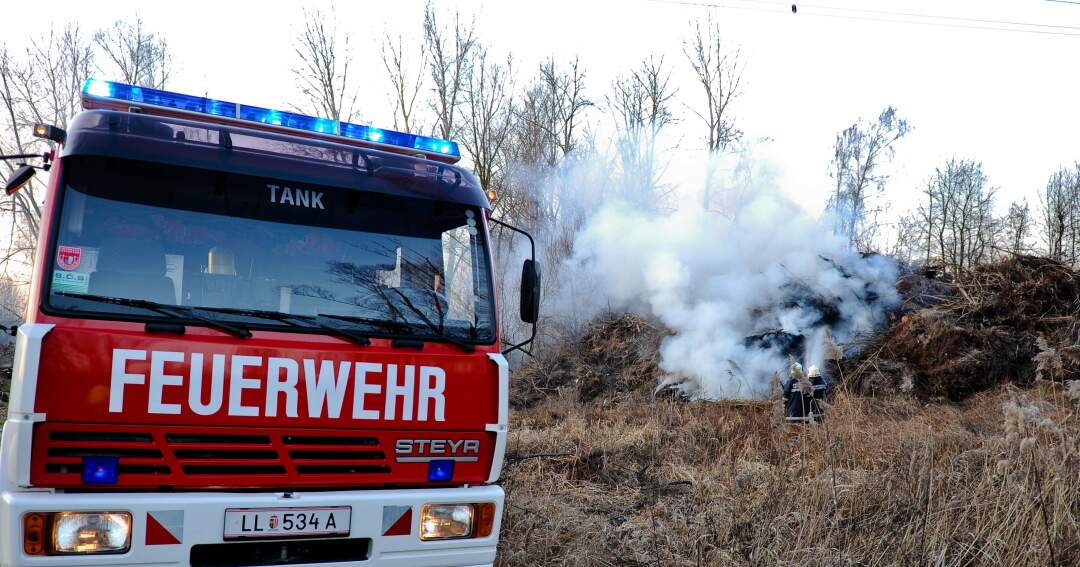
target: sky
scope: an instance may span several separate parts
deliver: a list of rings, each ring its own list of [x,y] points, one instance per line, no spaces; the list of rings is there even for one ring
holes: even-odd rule
[[[571,0],[520,1],[438,0],[434,5],[446,14],[455,9],[474,19],[479,39],[499,58],[512,52],[517,83],[524,87],[547,56],[563,62],[578,56],[587,72],[588,94],[600,104],[613,79],[650,55],[665,56],[677,90],[674,111],[681,120],[669,133],[673,167],[683,167],[703,144],[704,128],[689,109],[699,104],[699,91],[681,49],[694,20],[710,17],[719,24],[727,45],[739,49],[745,66],[742,95],[733,106],[738,126],[750,140],[769,139],[759,147],[778,173],[782,190],[808,209],[821,209],[829,190],[828,166],[836,133],[861,117],[872,119],[887,105],[894,105],[914,129],[897,146],[885,195],[896,215],[912,207],[934,167],[953,157],[981,160],[993,186],[999,187],[999,211],[1025,196],[1034,208],[1051,171],[1080,159],[1080,107],[1080,73],[1076,73],[1076,56],[1080,51],[1080,3],[1044,0],[953,0],[949,1],[821,0],[798,4],[793,15],[790,2],[759,0],[615,1]],[[17,50],[29,36],[73,20],[89,31],[138,13],[148,25],[166,36],[176,60],[170,90],[283,109],[300,100],[290,69],[294,66],[293,39],[302,23],[302,7],[330,9],[327,2],[83,1],[53,0],[46,10],[31,2],[5,3],[0,40]],[[404,34],[406,44],[421,42],[423,0],[337,2],[338,25],[351,34],[360,93],[358,105],[362,121],[384,126],[393,124],[388,84],[378,53],[383,34]],[[602,133],[608,116],[598,107],[590,116],[594,131]],[[991,23],[1004,21],[1035,25]]]

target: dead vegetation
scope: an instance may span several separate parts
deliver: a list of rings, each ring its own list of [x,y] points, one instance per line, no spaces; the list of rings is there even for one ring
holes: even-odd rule
[[[1061,382],[1080,378],[1080,290],[1080,274],[1065,264],[1044,258],[1021,256],[998,263],[980,266],[954,280],[926,270],[905,276],[898,284],[905,302],[893,325],[870,338],[857,357],[844,361],[842,371],[847,386],[854,392],[877,395],[897,390],[905,382],[924,398],[943,397],[956,401],[1004,381],[1031,384],[1036,378]]]
[[[693,402],[651,396],[662,375],[657,347],[668,332],[655,322],[632,316],[607,316],[593,323],[582,336],[548,351],[515,373],[511,433],[503,482],[508,494],[498,561],[499,565],[1080,565],[1080,379],[1077,356],[1080,277],[1058,262],[1024,257],[981,268],[956,281],[924,271],[899,283],[905,303],[888,328],[866,340],[860,356],[844,361],[838,369],[843,379],[823,426],[783,427],[769,403]]]
[[[508,495],[499,558],[500,565],[917,565],[1080,565],[1080,405],[1059,386],[1045,382],[1023,392],[1007,386],[978,394],[959,405],[924,404],[913,398],[878,399],[840,393],[825,425],[783,430],[768,410],[717,402],[651,401],[635,395],[584,402],[570,389],[512,414],[512,431],[503,483]]]
[[[552,348],[544,349],[514,374],[515,385],[511,393],[511,404],[517,408],[525,408],[552,396],[566,393],[585,403],[602,396],[607,398],[628,394],[651,395],[661,375],[659,350],[661,341],[671,332],[657,321],[630,314],[606,314],[596,319],[587,326],[579,340],[567,341]]]

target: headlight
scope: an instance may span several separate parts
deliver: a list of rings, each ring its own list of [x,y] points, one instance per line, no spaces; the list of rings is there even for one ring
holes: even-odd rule
[[[485,503],[453,504],[425,504],[422,509],[420,527],[420,539],[425,541],[449,539],[478,538],[484,538],[491,535],[494,528],[496,509],[495,503]]]
[[[51,552],[65,554],[122,553],[130,548],[131,514],[126,512],[61,512],[54,515],[51,542]]]
[[[425,541],[458,538],[467,538],[471,536],[473,519],[473,506],[469,504],[425,504],[422,509],[420,527],[420,539]]]

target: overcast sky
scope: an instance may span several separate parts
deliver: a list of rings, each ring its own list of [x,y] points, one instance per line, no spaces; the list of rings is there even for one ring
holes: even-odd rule
[[[710,8],[698,0],[676,3],[635,0],[611,1],[570,0],[518,1],[438,0],[437,8],[475,16],[479,39],[495,54],[513,53],[518,84],[530,81],[540,60],[552,55],[561,62],[578,55],[587,71],[591,97],[600,102],[614,77],[651,54],[666,55],[679,90],[675,112],[683,119],[673,133],[684,153],[701,146],[703,130],[685,105],[696,105],[698,93],[681,50],[692,20],[713,14],[731,46],[740,48],[746,67],[743,95],[734,108],[739,126],[751,139],[771,137],[766,152],[777,164],[784,190],[809,207],[821,208],[831,182],[826,174],[835,133],[860,117],[874,118],[885,105],[894,104],[915,129],[898,147],[887,192],[896,212],[908,208],[933,168],[951,156],[981,159],[993,185],[1001,187],[999,209],[1026,195],[1033,206],[1051,170],[1080,158],[1080,73],[1076,72],[1080,43],[1080,4],[1042,0],[909,1],[861,0],[821,0],[799,4],[798,14],[791,14],[790,3],[761,0],[716,0]],[[301,3],[198,1],[53,1],[45,3],[5,2],[0,40],[17,49],[27,35],[73,20],[89,31],[135,13],[167,37],[177,64],[168,89],[233,101],[280,108],[299,101],[290,70],[295,61],[291,45],[301,20]],[[379,40],[388,31],[420,44],[423,0],[337,2],[338,23],[352,33],[356,73],[363,76],[359,108],[364,122],[392,125],[387,83],[378,55]],[[1038,33],[962,28],[957,26],[1021,29]],[[936,18],[888,15],[876,11],[929,15]],[[590,118],[597,125],[607,118],[599,109]],[[1026,22],[1039,25],[1004,25],[988,21]]]

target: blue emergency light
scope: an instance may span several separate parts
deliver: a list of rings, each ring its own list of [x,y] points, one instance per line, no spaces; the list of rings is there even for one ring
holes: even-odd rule
[[[239,105],[238,119],[310,131],[325,134],[336,135],[338,131],[338,125],[337,121],[288,112],[245,105]]]
[[[448,482],[453,478],[454,460],[434,460],[429,462],[428,480],[431,482]]]
[[[82,480],[83,484],[116,484],[118,480],[118,457],[94,457],[88,456],[82,458]]]
[[[84,97],[122,101],[135,104],[180,110],[313,132],[326,135],[333,135],[414,150],[425,153],[442,155],[457,159],[461,157],[458,144],[452,141],[349,123],[284,111],[240,104],[219,100],[171,92],[98,79],[90,78],[82,85]]]
[[[180,94],[160,90],[101,80],[91,78],[86,81],[83,88],[83,93],[95,97],[117,99],[129,102],[227,117],[236,117],[237,107],[235,103],[206,98]]]

